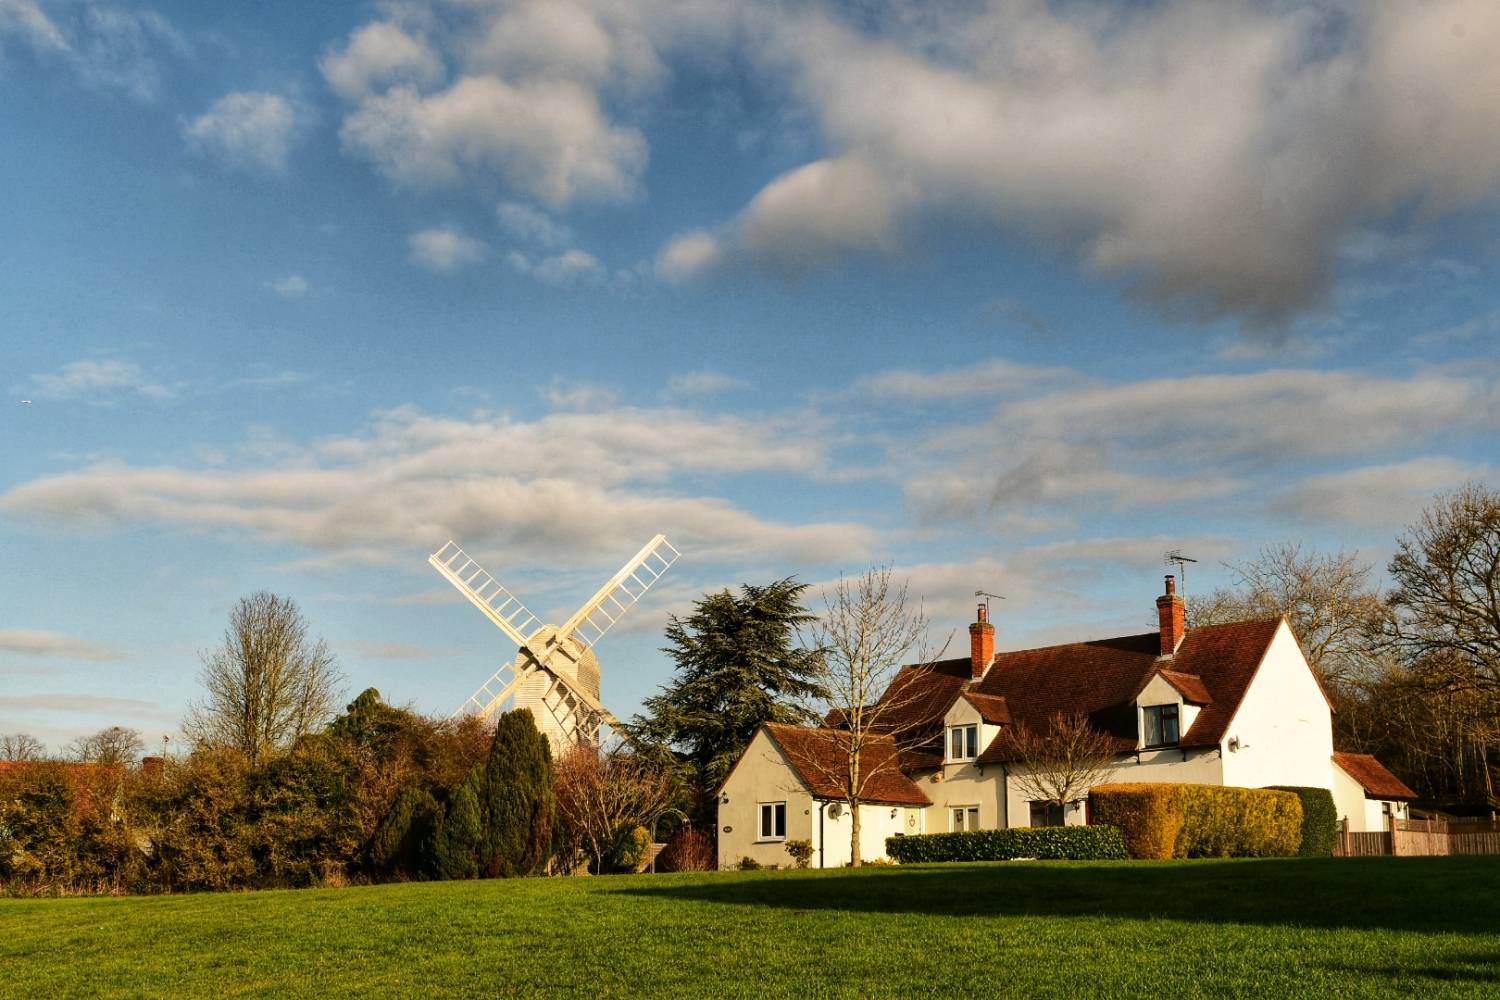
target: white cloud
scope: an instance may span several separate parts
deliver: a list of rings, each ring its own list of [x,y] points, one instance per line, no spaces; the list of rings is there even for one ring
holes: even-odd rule
[[[514,85],[496,76],[466,76],[445,90],[425,97],[410,86],[398,86],[366,101],[349,115],[340,132],[346,150],[369,159],[395,183],[418,186],[450,185],[475,176],[496,175],[513,190],[556,208],[578,200],[617,201],[634,197],[646,159],[646,142],[637,129],[610,124],[594,92],[566,81],[533,81]]]
[[[98,661],[116,660],[120,658],[118,654],[101,643],[80,639],[49,631],[25,629],[0,629],[0,653],[36,657]]]
[[[194,53],[186,38],[161,14],[148,9],[128,10],[95,3],[54,5],[51,13],[34,0],[0,0],[0,57],[4,54],[6,38],[18,38],[36,53],[70,69],[79,81],[91,87],[119,91],[140,102],[154,102],[163,90],[162,55],[184,60]]]
[[[34,398],[52,400],[81,400],[101,404],[112,404],[127,396],[139,396],[156,401],[163,401],[176,395],[173,390],[151,379],[135,363],[116,360],[82,360],[65,365],[55,373],[34,374],[30,376],[31,394]]]
[[[511,252],[506,259],[508,264],[519,273],[530,275],[546,283],[556,285],[566,285],[585,278],[597,278],[603,275],[603,265],[591,254],[575,247],[557,255],[534,260],[521,252]]]
[[[467,236],[451,228],[429,228],[413,234],[409,237],[409,262],[434,272],[451,272],[483,260],[489,252],[488,246],[479,240]]]
[[[1414,522],[1436,493],[1461,486],[1464,482],[1492,480],[1500,475],[1500,467],[1480,465],[1447,457],[1426,457],[1406,461],[1372,466],[1308,477],[1282,492],[1272,503],[1275,509],[1313,522],[1376,528],[1390,528]]]
[[[526,204],[510,201],[502,201],[496,206],[497,220],[504,231],[517,240],[546,247],[564,246],[572,240],[572,232],[570,228],[553,220],[550,216]]]
[[[64,52],[71,48],[58,27],[34,0],[0,0],[0,44],[8,37],[20,37],[38,52]]]
[[[966,400],[975,396],[996,396],[1020,393],[1030,395],[1065,381],[1078,381],[1077,374],[1066,368],[1025,365],[998,358],[977,361],[963,367],[940,372],[925,372],[908,369],[890,370],[860,379],[850,391],[851,395],[918,401]]]
[[[303,128],[308,112],[283,95],[260,92],[232,92],[220,98],[202,115],[182,123],[181,132],[189,148],[196,154],[215,161],[227,169],[255,175],[278,175],[285,172],[293,145]]]
[[[434,648],[402,642],[348,641],[335,644],[338,650],[350,652],[369,659],[392,660],[421,660],[434,658],[439,653]]]
[[[750,387],[750,383],[744,379],[713,371],[696,371],[676,374],[669,378],[666,390],[670,397],[702,397],[714,395]]]
[[[686,281],[708,271],[717,265],[724,257],[724,246],[720,238],[704,230],[696,230],[674,236],[661,251],[656,262],[656,271],[659,276],[670,282]]]
[[[1492,94],[1500,92],[1500,8],[1486,0],[1445,0],[1422,4],[1116,4],[1087,1],[1068,4],[1030,2],[947,6],[917,18],[902,4],[843,18],[824,7],[762,7],[753,33],[763,73],[791,87],[821,125],[827,156],[775,179],[726,226],[728,243],[749,246],[760,261],[793,271],[850,250],[899,250],[906,233],[934,230],[956,217],[1011,233],[1021,231],[1074,250],[1084,266],[1121,279],[1164,308],[1207,318],[1232,315],[1275,325],[1320,301],[1332,278],[1340,248],[1356,232],[1380,228],[1397,211],[1416,202],[1431,213],[1451,211],[1493,195],[1500,183],[1500,130],[1494,127]]]
[[[330,86],[345,100],[357,101],[390,84],[401,83],[430,87],[440,82],[445,74],[442,59],[424,42],[403,31],[401,27],[388,22],[373,22],[353,31],[343,51],[330,52],[319,61],[319,66]]]
[[[555,376],[549,384],[538,391],[541,396],[550,406],[558,409],[597,412],[615,405],[618,400],[618,394],[605,387]]]
[[[54,693],[49,694],[15,695],[0,695],[0,708],[19,710],[41,710],[74,713],[88,713],[100,715],[116,715],[158,721],[168,721],[176,717],[164,711],[159,704],[142,700],[74,693]]]
[[[264,283],[264,287],[282,298],[291,299],[301,298],[307,295],[310,290],[309,282],[301,274],[288,274]]]

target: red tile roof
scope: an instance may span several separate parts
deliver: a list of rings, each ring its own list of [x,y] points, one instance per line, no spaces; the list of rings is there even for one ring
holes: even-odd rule
[[[1012,720],[1007,703],[1004,697],[983,694],[970,690],[965,690],[962,697],[978,711],[982,720],[987,723],[998,725],[1010,724]]]
[[[1045,731],[1056,714],[1086,716],[1094,727],[1115,738],[1121,753],[1134,750],[1137,744],[1135,698],[1165,661],[1159,660],[1159,633],[1146,634],[997,654],[994,663],[977,686],[977,693],[1004,697],[1012,718],[1037,731]],[[1187,748],[1219,744],[1280,623],[1274,620],[1204,626],[1189,630],[1169,664],[1181,685],[1194,688],[1188,700],[1204,699],[1204,706],[1179,744]],[[980,756],[979,763],[1003,763],[1011,756],[998,738]]]
[[[902,666],[880,699],[879,729],[892,735],[905,746],[928,748],[941,755],[942,749],[942,720],[971,678],[971,660],[967,657],[924,664]]]
[[[1205,705],[1211,702],[1212,698],[1200,677],[1173,670],[1161,669],[1157,673],[1180,693],[1187,702],[1200,705]]]
[[[843,800],[847,797],[847,732],[842,730],[802,727],[767,723],[762,726],[815,798]],[[871,737],[861,753],[861,772],[864,777],[860,799],[867,802],[925,806],[931,804],[930,799],[900,770],[901,754],[894,739],[887,735]]]
[[[1347,774],[1362,786],[1368,798],[1387,800],[1412,800],[1418,798],[1417,794],[1392,773],[1372,755],[1340,752],[1334,752],[1333,761]]]

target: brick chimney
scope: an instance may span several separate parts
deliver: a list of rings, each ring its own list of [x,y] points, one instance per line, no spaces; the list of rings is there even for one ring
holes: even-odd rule
[[[988,620],[988,609],[985,603],[978,604],[977,621],[969,626],[971,638],[971,679],[981,678],[994,657],[994,642],[995,628]]]
[[[1159,615],[1160,629],[1160,655],[1165,656],[1173,655],[1185,635],[1186,630],[1184,601],[1176,592],[1174,575],[1166,575],[1165,580],[1165,593],[1156,600]]]
[[[160,756],[146,756],[141,759],[140,763],[143,774],[149,777],[160,777],[164,768],[164,758]]]

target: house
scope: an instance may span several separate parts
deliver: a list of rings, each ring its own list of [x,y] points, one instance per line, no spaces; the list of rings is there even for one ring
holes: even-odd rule
[[[995,630],[983,605],[970,629],[971,656],[901,667],[880,700],[887,742],[864,768],[884,768],[877,791],[861,809],[861,854],[867,858],[882,856],[884,839],[894,834],[1086,823],[1086,796],[1059,809],[1025,794],[1019,781],[1026,769],[1003,732],[1020,724],[1033,733],[1046,732],[1056,716],[1082,717],[1114,745],[1112,781],[1200,783],[1233,786],[1297,785],[1329,788],[1353,831],[1382,828],[1381,809],[1366,803],[1405,803],[1411,793],[1378,764],[1334,763],[1331,705],[1284,618],[1186,628],[1184,603],[1169,575],[1157,603],[1159,629],[1150,633],[1009,652],[994,652]],[[821,730],[769,725],[761,727],[719,790],[719,860],[724,867],[748,856],[762,863],[786,864],[785,839],[811,839],[815,865],[835,866],[849,859],[849,822],[838,774],[838,718],[830,716]]]
[[[1372,755],[1336,752],[1333,757],[1335,767],[1333,791],[1336,808],[1341,818],[1348,817],[1350,831],[1378,831],[1390,828],[1391,819],[1409,819],[1409,805],[1417,797],[1415,792],[1403,783]]]

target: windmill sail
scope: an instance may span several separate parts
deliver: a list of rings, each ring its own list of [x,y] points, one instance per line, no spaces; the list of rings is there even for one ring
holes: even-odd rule
[[[525,646],[528,638],[543,622],[529,611],[520,600],[468,556],[460,547],[450,540],[441,549],[429,556],[428,562],[456,588],[520,646]]]
[[[608,631],[680,557],[680,552],[668,542],[665,535],[659,534],[629,561],[587,602],[559,629],[559,638],[572,639],[584,651],[591,650]]]

